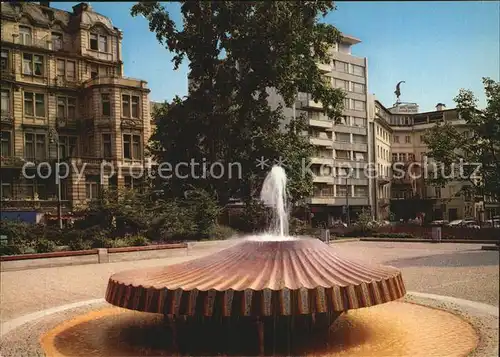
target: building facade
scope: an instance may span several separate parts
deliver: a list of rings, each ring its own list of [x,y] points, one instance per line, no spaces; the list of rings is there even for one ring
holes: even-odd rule
[[[388,207],[396,219],[413,219],[419,217],[428,220],[441,220],[474,219],[482,221],[498,214],[498,204],[487,202],[481,197],[475,197],[462,189],[466,183],[462,181],[452,181],[444,187],[436,187],[430,184],[426,177],[431,179],[437,167],[433,163],[432,159],[426,157],[427,147],[424,140],[426,131],[441,122],[447,122],[453,125],[466,136],[470,136],[465,120],[460,117],[457,109],[446,109],[444,104],[438,103],[435,111],[419,113],[416,103],[397,104],[390,108],[386,108],[375,99],[374,104],[373,122],[376,128],[375,133],[375,162],[378,167],[390,164],[389,173],[390,179],[385,189],[376,191],[374,198],[375,217],[379,219],[389,219],[389,211],[380,207]],[[384,136],[388,135],[389,140],[381,140],[380,133]],[[387,198],[391,200],[387,206]]]
[[[337,123],[325,114],[322,104],[314,101],[308,93],[298,93],[295,108],[284,108],[284,114],[289,117],[303,114],[308,118],[310,143],[315,147],[315,153],[311,160],[311,170],[314,174],[313,178],[314,192],[308,201],[313,222],[330,224],[337,220],[347,221],[355,218],[363,208],[371,208],[371,189],[372,183],[364,170],[370,161],[371,145],[368,125],[367,84],[368,72],[367,59],[352,55],[352,46],[361,41],[348,35],[343,35],[341,42],[331,49],[331,60],[326,63],[319,63],[318,68],[333,87],[343,89],[346,93],[343,116]],[[285,103],[272,88],[268,99],[272,108]]]
[[[144,147],[151,133],[150,112],[147,83],[142,80],[123,77],[122,32],[113,26],[110,19],[93,11],[90,5],[81,3],[73,7],[73,13],[52,8],[48,2],[33,3],[15,2],[1,4],[1,45],[2,66],[1,89],[2,98],[1,115],[1,197],[3,210],[36,210],[54,214],[60,206],[64,215],[98,196],[103,187],[132,187],[141,185],[140,173],[145,167]],[[58,161],[62,178],[59,186],[54,175]]]

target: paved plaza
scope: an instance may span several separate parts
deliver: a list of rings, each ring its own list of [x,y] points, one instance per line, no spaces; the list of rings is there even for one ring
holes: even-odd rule
[[[448,296],[485,303],[495,306],[499,306],[499,255],[497,251],[483,251],[480,244],[451,244],[371,242],[352,241],[332,244],[334,248],[349,257],[396,266],[402,270],[404,282],[408,291],[413,291]],[[219,249],[215,246],[193,249],[188,256],[127,262],[34,269],[1,273],[1,323],[30,313],[72,303],[104,297],[108,279],[112,273],[124,270],[176,263],[205,255]]]

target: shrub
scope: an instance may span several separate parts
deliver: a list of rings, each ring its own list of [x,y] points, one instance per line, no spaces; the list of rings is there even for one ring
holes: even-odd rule
[[[372,237],[389,238],[414,238],[414,236],[412,234],[408,233],[373,233]]]
[[[71,250],[87,250],[92,249],[92,243],[91,241],[80,238],[79,238],[69,242],[68,246],[69,246]]]
[[[135,236],[130,236],[126,238],[126,240],[130,246],[145,246],[150,244],[149,240],[145,237],[141,235],[133,235]]]
[[[216,225],[212,230],[212,231],[209,237],[210,240],[224,240],[238,235],[238,232],[232,228],[228,226],[222,225]]]
[[[34,248],[38,253],[46,253],[55,251],[57,247],[56,243],[50,240],[44,238],[40,238],[42,239],[38,239],[35,243]]]
[[[289,228],[290,226],[289,233],[291,235],[305,235],[309,232],[311,232],[307,223],[307,222],[304,221],[294,217],[291,217],[289,223]]]
[[[123,238],[118,238],[110,240],[111,245],[110,248],[115,248],[128,247],[129,245],[129,243],[127,239]]]
[[[25,252],[24,251],[20,245],[15,245],[9,244],[11,245],[4,245],[0,246],[0,256],[7,255],[13,255],[22,254]]]

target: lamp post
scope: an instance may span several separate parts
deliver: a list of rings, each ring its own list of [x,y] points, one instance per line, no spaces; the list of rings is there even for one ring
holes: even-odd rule
[[[59,228],[62,229],[63,227],[62,217],[61,194],[61,183],[58,170],[56,170],[56,175],[57,173],[56,180],[58,193],[57,191],[57,209]],[[49,135],[50,137],[50,142],[56,144],[56,160],[57,166],[59,169],[60,159],[60,143],[58,134],[55,128],[51,126]]]
[[[349,191],[348,180],[348,176],[347,174],[345,178],[346,180],[346,222],[349,227],[350,225],[350,220],[349,203]]]

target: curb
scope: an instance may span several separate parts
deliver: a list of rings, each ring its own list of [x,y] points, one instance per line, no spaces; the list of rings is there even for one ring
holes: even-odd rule
[[[452,243],[475,244],[497,244],[497,240],[473,240],[451,239],[441,239],[440,241],[436,241],[431,239],[413,238],[359,238],[360,241],[375,242],[405,242],[412,243],[416,242],[427,243]]]

